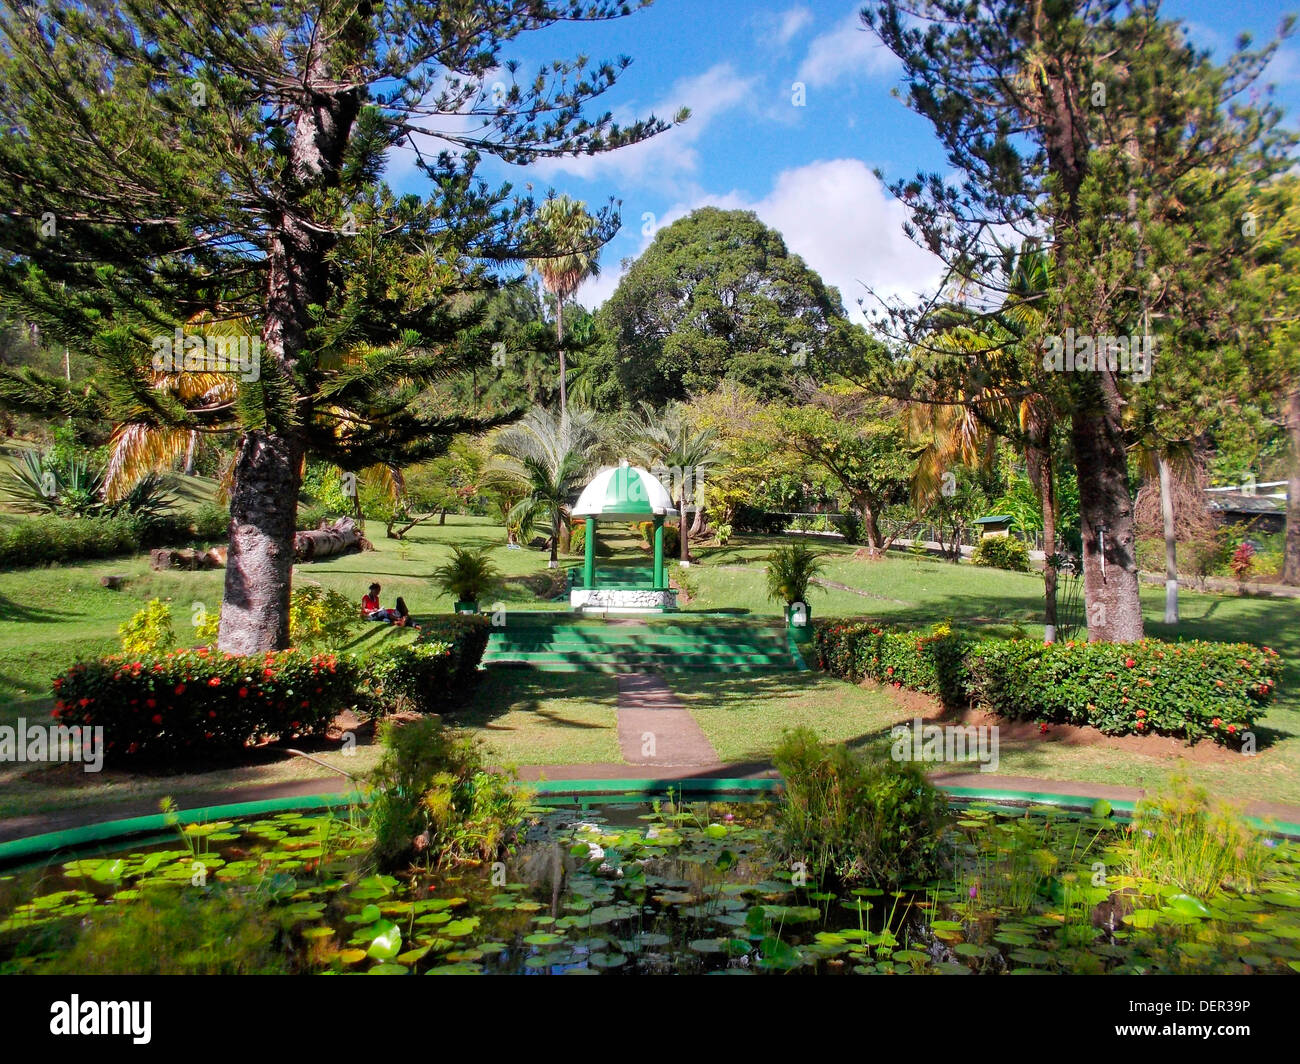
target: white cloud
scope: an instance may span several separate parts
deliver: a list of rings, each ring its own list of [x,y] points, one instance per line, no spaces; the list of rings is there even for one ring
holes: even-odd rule
[[[758,78],[740,76],[730,62],[716,64],[702,74],[677,81],[663,99],[650,108],[661,119],[670,120],[680,108],[689,107],[692,115],[686,122],[637,145],[598,155],[539,160],[531,169],[543,182],[564,175],[586,180],[603,179],[615,181],[624,188],[635,186],[679,190],[683,180],[698,172],[700,159],[695,145],[714,120],[726,112],[752,99]],[[630,111],[618,116],[620,122],[630,122],[637,115]]]
[[[753,22],[758,40],[761,45],[771,48],[784,48],[804,29],[813,21],[813,15],[807,6],[795,5],[783,11],[761,13],[755,16]]]
[[[944,272],[940,261],[914,244],[902,231],[906,209],[890,196],[877,177],[858,159],[823,160],[779,173],[769,194],[755,201],[737,193],[701,197],[689,203],[678,203],[659,220],[664,226],[704,205],[751,210],[766,224],[780,231],[791,251],[801,256],[827,283],[838,288],[851,319],[861,322],[865,319],[857,299],[866,298],[872,307],[868,288],[883,298],[913,299],[918,293],[933,291]],[[578,297],[586,306],[596,306],[610,295],[618,283],[620,272],[612,268],[583,287]],[[642,240],[642,251],[652,238]]]
[[[810,42],[808,50],[798,72],[798,79],[808,85],[823,87],[855,75],[875,76],[890,74],[901,69],[897,59],[862,22],[857,7],[831,30],[816,37]]]

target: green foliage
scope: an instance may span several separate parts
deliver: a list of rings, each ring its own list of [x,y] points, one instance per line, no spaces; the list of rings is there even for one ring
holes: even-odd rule
[[[1257,888],[1271,860],[1271,852],[1264,842],[1264,836],[1252,828],[1234,809],[1211,799],[1204,787],[1195,786],[1182,774],[1174,777],[1166,792],[1143,798],[1137,805],[1124,862],[1124,873],[1178,889],[1199,899],[1209,899],[1226,886],[1249,892]]]
[[[1130,644],[1060,642],[1048,645],[1021,637],[1000,639],[1001,632],[977,629],[956,632],[944,622],[928,632],[898,631],[872,620],[822,620],[813,623],[813,636],[819,667],[854,683],[866,678],[937,696],[948,706],[959,707],[977,701],[1005,717],[1094,727],[1107,734],[1167,734],[1193,740],[1206,736],[1236,746],[1274,700],[1283,662],[1271,648],[1195,641],[1172,643],[1148,640]]]
[[[608,340],[600,355],[604,373],[632,403],[646,401],[655,406],[712,388],[724,379],[751,386],[763,397],[790,395],[796,378],[823,373],[832,352],[851,343],[865,344],[865,334],[849,325],[838,292],[830,288],[797,256],[790,254],[780,234],[764,225],[753,213],[705,207],[659,230],[649,248],[631,265],[597,315]]]
[[[152,885],[141,903],[96,907],[66,928],[60,938],[66,937],[35,970],[42,974],[77,975],[247,975],[286,974],[291,970],[292,946],[280,923],[260,899],[246,892]]]
[[[441,642],[418,642],[381,647],[366,660],[364,674],[365,689],[377,712],[404,712],[433,713],[455,708],[462,703],[465,692],[454,691],[451,684],[454,668],[452,644]]]
[[[663,555],[665,559],[679,557],[680,553],[680,530],[676,524],[670,525],[666,523],[663,527]],[[653,522],[646,521],[633,524],[630,529],[640,538],[641,546],[646,549],[653,549]]]
[[[1269,647],[1196,641],[1169,643],[1148,639],[1135,643],[1056,643],[1047,645],[1031,640],[983,642],[970,648],[966,658],[973,694],[996,713],[1009,717],[1094,727],[1106,734],[1166,734],[1194,740],[1207,736],[1229,745],[1240,745],[1242,733],[1253,728],[1274,700],[1283,663]]]
[[[839,532],[847,544],[856,545],[862,542],[863,530],[863,523],[860,515],[854,511],[849,510],[838,515],[835,519],[835,530]]]
[[[456,693],[468,691],[477,682],[479,665],[485,652],[492,628],[490,617],[483,615],[454,614],[435,617],[424,622],[418,642],[447,643],[452,647],[452,691]]]
[[[967,631],[955,631],[945,622],[938,623],[928,631],[900,631],[874,621],[823,619],[813,623],[813,642],[819,668],[856,683],[867,679],[936,696],[948,707],[958,707],[969,703],[969,677],[965,656],[970,646],[985,635]]]
[[[726,547],[733,533],[733,529],[730,523],[723,522],[715,525],[715,535],[719,546]]]
[[[156,597],[119,627],[123,653],[135,657],[159,654],[172,649],[175,643],[170,606]]]
[[[446,593],[451,594],[458,601],[477,602],[499,584],[501,574],[489,557],[486,548],[475,549],[452,546],[452,559],[434,569],[431,575],[436,584]]]
[[[978,566],[995,568],[1019,572],[1031,572],[1031,566],[1028,547],[1025,542],[1013,536],[982,536],[971,555],[971,563]]]
[[[446,862],[495,860],[512,848],[529,806],[527,797],[504,775],[486,770],[477,740],[444,726],[437,718],[427,717],[400,725],[387,723],[381,733],[384,754],[366,781],[374,789],[368,809],[373,858],[380,867],[395,868],[409,864],[414,857],[434,866]]]
[[[823,571],[819,555],[802,543],[795,543],[790,545],[776,548],[768,557],[766,572],[766,586],[768,598],[788,605],[798,602],[805,602],[810,582]]]
[[[345,644],[353,632],[362,622],[359,605],[340,592],[313,584],[301,584],[293,589],[290,599],[290,641],[294,647],[338,649]]]
[[[104,727],[109,761],[122,756],[158,758],[220,750],[234,750],[275,736],[286,737],[323,733],[340,711],[354,704],[358,669],[353,661],[330,654],[310,655],[294,650],[249,657],[217,655],[204,648],[157,655],[119,655],[75,664],[53,681],[56,720],[67,726]]]
[[[918,764],[871,759],[856,754],[842,744],[822,744],[810,728],[785,732],[774,753],[774,762],[782,777],[783,789],[775,829],[774,848],[784,861],[804,861],[815,874],[830,873],[847,883],[858,882],[892,886],[926,880],[938,874],[948,857],[944,834],[947,823],[947,802],[944,794],[927,781]]]
[[[21,521],[0,529],[0,566],[13,568],[107,557],[136,553],[141,547],[136,527],[125,517],[69,518],[46,517]]]

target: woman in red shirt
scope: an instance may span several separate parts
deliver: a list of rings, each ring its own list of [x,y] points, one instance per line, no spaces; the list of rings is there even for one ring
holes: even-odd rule
[[[362,612],[366,619],[373,621],[390,623],[396,619],[396,612],[381,608],[379,596],[382,587],[377,583],[371,583],[367,595],[363,596],[362,603]]]

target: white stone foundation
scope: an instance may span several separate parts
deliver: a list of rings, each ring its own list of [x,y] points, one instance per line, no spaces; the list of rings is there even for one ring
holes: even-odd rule
[[[657,613],[676,608],[677,590],[667,589],[594,588],[590,589],[573,589],[570,593],[571,608],[577,612],[608,613]]]

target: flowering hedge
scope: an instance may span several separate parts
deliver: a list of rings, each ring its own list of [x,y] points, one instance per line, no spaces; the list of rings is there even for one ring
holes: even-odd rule
[[[1149,639],[1134,643],[1059,643],[1046,645],[1033,640],[980,643],[967,657],[973,694],[994,711],[1005,716],[1094,727],[1106,734],[1166,734],[1193,740],[1208,736],[1225,743],[1238,744],[1242,732],[1252,728],[1273,701],[1283,662],[1273,650],[1242,643],[1232,644],[1197,641],[1170,643]]]
[[[1208,736],[1233,745],[1266,711],[1274,698],[1283,662],[1269,647],[1196,641],[1170,643],[1147,639],[1137,643],[1043,643],[1027,639],[994,639],[941,627],[931,632],[897,631],[872,620],[815,620],[814,641],[820,667],[855,683],[866,678],[939,696],[950,707],[975,702],[1009,718],[1092,726],[1107,734],[1165,734],[1193,740]]]
[[[66,725],[103,726],[108,755],[160,755],[187,751],[236,749],[274,736],[291,737],[323,732],[340,710],[353,705],[359,670],[353,661],[330,654],[310,655],[296,650],[246,657],[219,654],[202,648],[151,656],[115,656],[74,665],[53,681],[56,702],[53,715]]]

